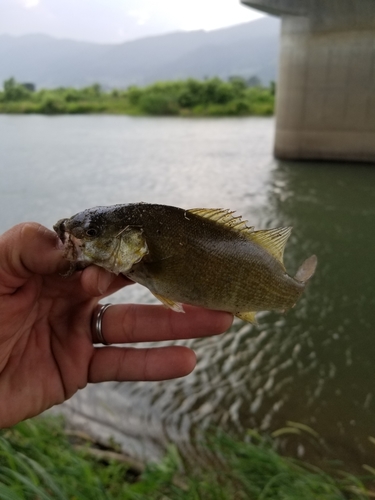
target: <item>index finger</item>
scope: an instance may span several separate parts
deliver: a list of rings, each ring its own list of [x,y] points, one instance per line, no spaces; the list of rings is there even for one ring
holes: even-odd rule
[[[125,343],[148,342],[194,338],[219,334],[227,330],[232,325],[233,317],[230,313],[205,309],[191,306],[184,305],[185,314],[175,312],[160,305],[148,305],[127,304],[123,305],[113,305],[106,310],[102,321],[102,329],[105,340],[109,343]]]

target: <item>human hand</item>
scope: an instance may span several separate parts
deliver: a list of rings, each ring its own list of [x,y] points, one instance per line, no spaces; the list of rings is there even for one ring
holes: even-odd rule
[[[174,346],[140,349],[113,346],[103,347],[94,346],[92,323],[99,309],[98,300],[133,282],[122,276],[116,276],[96,266],[91,266],[68,277],[63,277],[60,273],[67,269],[67,263],[63,256],[63,251],[55,233],[36,223],[27,223],[15,226],[0,237],[0,428],[13,425],[19,421],[36,415],[56,404],[61,403],[87,384],[111,380],[118,381],[159,380],[181,377],[191,372],[196,364],[195,353],[187,347]],[[103,315],[103,334],[108,343],[127,343],[188,338],[219,334],[231,326],[232,316],[227,313],[185,306],[186,314],[176,313],[161,306],[124,304],[110,306]]]

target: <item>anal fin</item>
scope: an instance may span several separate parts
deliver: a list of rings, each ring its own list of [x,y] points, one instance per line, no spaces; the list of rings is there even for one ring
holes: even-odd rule
[[[171,309],[176,312],[183,313],[185,312],[181,303],[172,300],[164,297],[156,293],[152,294],[166,307]]]
[[[238,312],[240,313],[235,313],[235,316],[242,320],[249,322],[255,325],[258,325],[258,323],[256,319],[256,312]]]

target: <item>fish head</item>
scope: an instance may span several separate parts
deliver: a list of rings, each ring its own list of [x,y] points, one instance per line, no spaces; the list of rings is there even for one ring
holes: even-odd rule
[[[126,222],[120,225],[118,219],[112,220],[111,214],[99,208],[85,210],[69,218],[61,219],[54,225],[54,229],[64,245],[66,259],[77,264],[81,268],[93,264],[97,265],[117,274],[128,272],[134,264],[140,261],[149,251],[141,227],[126,224]]]

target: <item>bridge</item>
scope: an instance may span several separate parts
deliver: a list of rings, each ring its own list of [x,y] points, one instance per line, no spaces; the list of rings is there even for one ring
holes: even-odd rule
[[[245,5],[281,17],[282,23],[276,110],[275,156],[281,159],[300,160],[327,160],[375,162],[375,0],[240,0]]]

